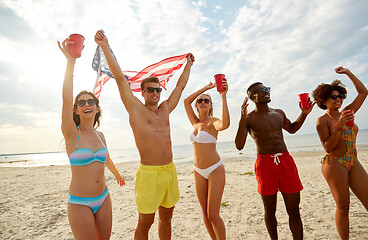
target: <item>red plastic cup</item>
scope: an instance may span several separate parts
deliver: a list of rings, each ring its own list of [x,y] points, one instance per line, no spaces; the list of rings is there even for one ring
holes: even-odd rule
[[[214,76],[215,80],[215,84],[217,88],[217,91],[220,92],[224,91],[223,83],[221,82],[225,79],[225,75],[223,74],[217,74]]]
[[[354,119],[349,121],[345,124],[347,125],[345,126],[350,127],[354,126]],[[354,110],[347,110],[343,112],[349,112],[353,114],[354,114]]]
[[[299,94],[299,100],[300,98],[301,107],[304,108],[302,109],[309,108],[309,94],[307,93],[301,93],[303,94]]]
[[[84,42],[85,38],[82,35],[78,34],[72,34],[69,36],[69,40],[72,41],[74,41],[74,43],[70,45],[70,55],[74,58],[79,58],[81,55],[82,50],[84,46]]]

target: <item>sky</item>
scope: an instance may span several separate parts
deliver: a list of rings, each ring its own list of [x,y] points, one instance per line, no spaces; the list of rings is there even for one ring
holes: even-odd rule
[[[90,67],[97,44],[93,40],[95,32],[103,28],[122,70],[138,71],[165,58],[190,52],[197,58],[191,70],[190,78],[177,107],[170,115],[172,141],[174,145],[188,144],[192,127],[184,111],[183,99],[205,85],[214,80],[213,76],[218,73],[225,74],[230,88],[227,95],[231,121],[230,127],[219,134],[219,141],[233,141],[237,130],[241,106],[246,95],[246,90],[251,83],[261,82],[272,89],[270,107],[282,109],[291,121],[296,120],[301,111],[298,104],[298,93],[311,92],[321,83],[330,83],[336,79],[341,79],[349,92],[343,106],[356,98],[356,90],[347,76],[335,74],[334,69],[339,66],[347,67],[368,87],[368,0],[310,0],[306,1],[280,0],[221,1],[217,0],[112,0],[98,1],[66,0],[62,1],[40,0],[0,0],[0,113],[0,154],[61,151],[65,150],[61,127],[62,86],[67,60],[57,46],[57,41],[62,41],[73,33],[82,34],[86,39],[82,57],[77,60],[74,75],[74,95],[83,90],[92,90],[97,75]],[[116,82],[112,79],[105,84],[100,97],[102,111],[101,130],[104,134],[110,149],[117,149],[135,147],[134,139],[128,120],[128,115],[119,97]],[[315,128],[316,119],[325,112],[315,106],[302,127],[296,134],[317,134]],[[355,120],[360,129],[368,129],[368,105],[367,100],[357,114]],[[221,103],[219,94],[214,88],[207,92],[213,97],[214,116],[221,117]],[[181,73],[177,72],[168,83],[168,91],[161,94],[161,100],[167,99]],[[250,103],[248,110],[254,110],[254,104]],[[134,94],[143,101],[139,93]]]

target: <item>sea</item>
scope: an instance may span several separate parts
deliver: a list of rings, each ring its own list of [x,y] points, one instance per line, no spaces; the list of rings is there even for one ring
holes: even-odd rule
[[[60,165],[69,165],[68,155],[64,152],[39,152],[37,153],[2,154],[0,154],[0,167],[34,167]],[[302,151],[323,151],[319,138],[317,134],[293,135],[286,134],[288,135],[284,135],[284,139],[290,153]],[[238,151],[235,146],[234,141],[217,142],[217,150],[222,159],[231,158],[235,158],[241,155],[241,159],[245,160],[250,159],[255,159],[256,151],[256,146],[253,140],[249,135],[246,144],[243,150]],[[139,154],[136,148],[133,148],[109,149],[110,156],[114,163],[129,162],[139,164]],[[187,162],[193,161],[193,150],[191,144],[187,144],[183,145],[173,145],[173,159],[174,163]],[[368,150],[368,129],[364,129],[359,131],[357,138],[357,150]]]

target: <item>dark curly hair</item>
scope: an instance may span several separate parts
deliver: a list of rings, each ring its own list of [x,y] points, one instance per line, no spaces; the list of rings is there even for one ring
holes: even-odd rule
[[[77,108],[77,102],[80,96],[84,94],[88,94],[88,95],[92,96],[93,100],[94,98],[96,102],[96,106],[99,110],[100,111],[96,113],[94,121],[94,127],[97,128],[100,126],[101,110],[99,104],[99,99],[91,92],[84,90],[80,92],[75,98],[73,109],[73,119],[77,127],[78,126],[80,125],[80,116],[75,113],[75,111]],[[97,122],[97,127],[96,125]]]
[[[335,80],[330,84],[326,84],[322,83],[314,90],[312,95],[319,108],[326,110],[327,106],[323,103],[327,101],[327,100],[332,94],[333,91],[338,91],[339,93],[344,95],[344,98],[346,98],[347,92],[345,85],[342,84],[340,80]]]

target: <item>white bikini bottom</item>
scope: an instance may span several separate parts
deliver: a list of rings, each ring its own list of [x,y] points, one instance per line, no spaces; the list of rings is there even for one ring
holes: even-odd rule
[[[223,163],[221,159],[218,162],[211,166],[205,169],[201,169],[193,165],[195,171],[199,174],[206,179],[208,179],[209,175],[217,168],[222,165],[223,165]]]

